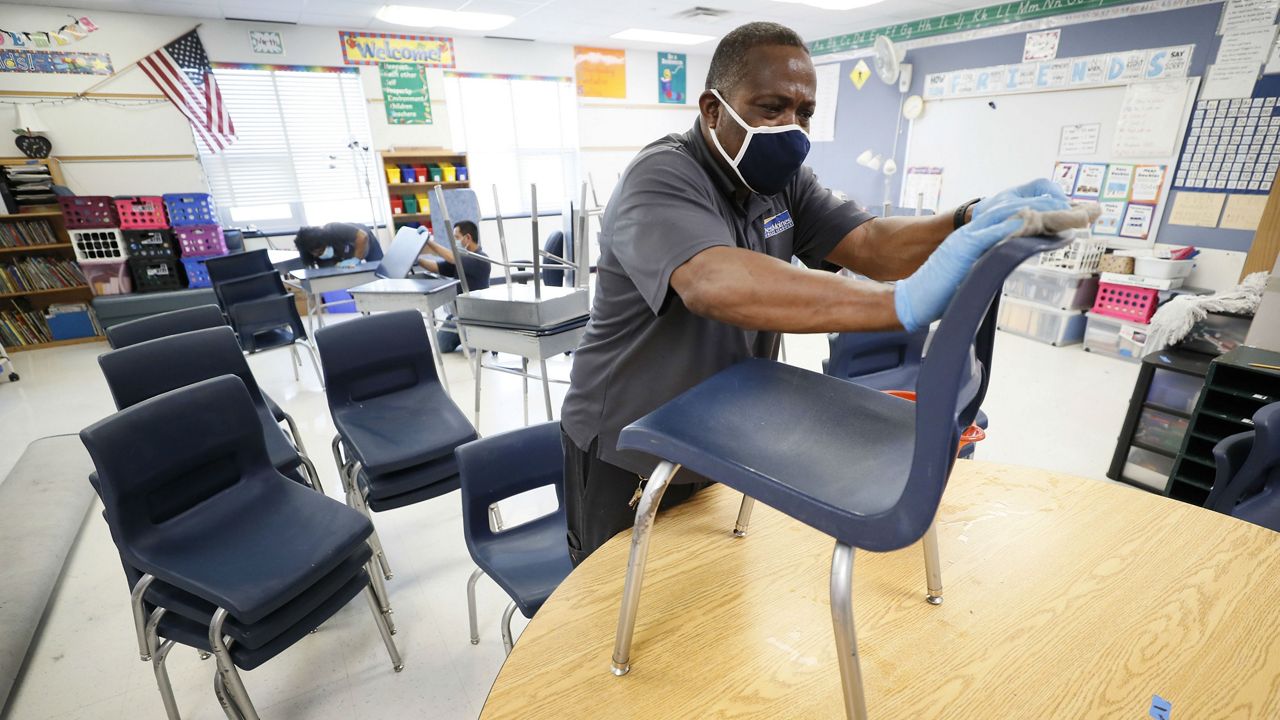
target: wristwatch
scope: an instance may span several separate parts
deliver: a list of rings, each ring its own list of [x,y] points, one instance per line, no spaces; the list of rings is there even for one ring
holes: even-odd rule
[[[957,230],[967,223],[966,218],[969,209],[980,202],[983,198],[976,198],[959,205],[955,211],[953,218],[953,227]]]

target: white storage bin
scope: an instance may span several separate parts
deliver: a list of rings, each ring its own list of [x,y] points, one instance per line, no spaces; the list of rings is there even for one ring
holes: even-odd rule
[[[1134,324],[1115,318],[1099,315],[1091,312],[1086,314],[1087,324],[1083,338],[1084,350],[1128,360],[1140,360],[1144,355],[1148,326]]]
[[[1193,269],[1195,264],[1193,260],[1174,260],[1151,257],[1136,257],[1134,274],[1139,276],[1164,279],[1183,278],[1189,275]]]
[[[1002,298],[997,320],[997,328],[1056,346],[1062,346],[1081,342],[1085,331],[1086,319],[1084,313],[1077,311],[1063,310],[1006,296]]]
[[[1003,292],[1008,297],[1027,300],[1046,305],[1062,310],[1086,310],[1093,306],[1099,282],[1097,276],[1087,273],[1073,273],[1030,265],[1023,265],[1010,274],[1004,285]]]
[[[1164,492],[1168,483],[1175,459],[1140,448],[1131,446],[1121,475],[1129,480],[1143,485],[1157,491]]]

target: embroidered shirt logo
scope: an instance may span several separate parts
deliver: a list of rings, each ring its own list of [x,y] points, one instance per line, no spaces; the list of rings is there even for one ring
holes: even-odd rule
[[[764,234],[765,238],[769,238],[790,229],[794,228],[794,223],[788,211],[784,210],[783,212],[764,219]]]

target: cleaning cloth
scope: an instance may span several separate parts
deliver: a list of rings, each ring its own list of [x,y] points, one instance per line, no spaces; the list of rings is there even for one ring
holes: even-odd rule
[[[1015,215],[1024,221],[1023,227],[1012,236],[1037,236],[1053,234],[1078,229],[1088,229],[1101,213],[1101,207],[1095,202],[1073,201],[1068,209],[1041,211],[1029,208],[1022,208]]]

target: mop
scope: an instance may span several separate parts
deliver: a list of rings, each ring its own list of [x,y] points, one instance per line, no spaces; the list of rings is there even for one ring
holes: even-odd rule
[[[1202,296],[1183,295],[1174,298],[1158,308],[1151,321],[1144,352],[1149,353],[1163,349],[1180,341],[1188,334],[1196,323],[1203,320],[1211,312],[1224,312],[1251,315],[1255,313],[1261,299],[1268,276],[1268,272],[1256,272],[1245,277],[1238,286],[1228,291]]]

